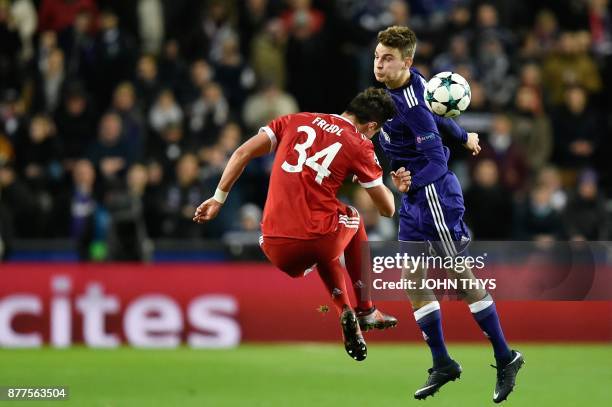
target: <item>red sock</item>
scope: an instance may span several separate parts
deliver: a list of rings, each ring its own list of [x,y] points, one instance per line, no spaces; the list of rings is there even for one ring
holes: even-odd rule
[[[371,269],[369,249],[367,249],[367,236],[362,218],[360,218],[360,223],[356,233],[347,246],[344,251],[345,264],[351,280],[356,299],[358,303],[358,308],[365,310],[372,308],[370,274]],[[367,270],[368,272],[362,275],[362,270]],[[366,249],[367,255],[364,253]]]
[[[344,306],[352,307],[351,306],[344,278],[344,270],[338,259],[324,264],[318,264],[317,267],[318,272],[327,289],[330,294],[335,307],[339,315],[342,313]]]

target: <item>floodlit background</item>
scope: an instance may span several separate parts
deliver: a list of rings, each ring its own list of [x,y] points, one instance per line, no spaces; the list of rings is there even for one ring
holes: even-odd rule
[[[480,133],[483,152],[474,159],[454,140],[443,138],[452,151],[450,165],[463,184],[469,225],[478,240],[612,240],[612,177],[609,158],[612,153],[612,12],[609,0],[477,1],[443,0],[233,0],[0,0],[0,348],[0,385],[67,385],[74,405],[212,405],[216,406],[357,405],[401,405],[411,402],[414,389],[424,381],[430,360],[406,301],[380,304],[401,319],[393,332],[369,334],[369,360],[359,365],[344,355],[335,315],[316,311],[329,302],[316,276],[293,281],[266,263],[257,245],[271,157],[253,161],[233,190],[219,218],[207,226],[191,222],[195,207],[213,193],[223,168],[234,148],[276,116],[301,111],[340,113],[354,94],[373,83],[372,66],[376,32],[392,24],[409,25],[419,38],[414,65],[427,77],[448,69],[462,74],[471,84],[472,100],[468,111],[456,119],[464,128]],[[521,302],[498,304],[508,338],[524,352],[527,363],[509,403],[516,405],[604,405],[612,372],[612,308],[610,302]],[[482,404],[490,400],[494,383],[490,350],[463,303],[443,303],[449,347],[467,371],[459,382],[448,385],[430,405]],[[381,218],[363,191],[348,182],[339,195],[361,211],[370,239],[395,241],[397,219]],[[600,266],[612,270],[610,259],[603,258]],[[383,153],[377,153],[388,173]],[[164,351],[134,348],[172,348]]]

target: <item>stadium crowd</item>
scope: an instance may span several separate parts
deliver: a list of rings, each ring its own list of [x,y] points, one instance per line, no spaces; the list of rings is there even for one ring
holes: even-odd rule
[[[299,111],[339,112],[357,91],[374,84],[372,61],[377,31],[391,25],[408,25],[420,38],[414,64],[426,77],[448,69],[462,74],[471,84],[472,100],[468,111],[456,119],[464,128],[480,133],[484,151],[475,160],[449,137],[444,140],[452,149],[450,165],[463,184],[469,223],[476,239],[573,239],[608,240],[612,175],[610,169],[612,122],[612,12],[609,0],[477,1],[445,0],[243,0],[0,0],[0,240],[8,250],[14,239],[72,238],[77,242],[81,259],[89,259],[93,242],[104,241],[121,249],[111,253],[111,258],[142,258],[138,245],[147,238],[212,239],[257,235],[272,157],[261,158],[248,167],[219,218],[204,226],[191,222],[195,207],[213,193],[223,167],[236,146],[276,116]],[[341,198],[356,205],[363,215],[371,240],[395,239],[396,227],[392,220],[380,217],[364,192],[348,182]]]

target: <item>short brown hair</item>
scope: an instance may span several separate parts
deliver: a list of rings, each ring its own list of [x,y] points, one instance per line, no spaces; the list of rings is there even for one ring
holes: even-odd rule
[[[380,127],[387,120],[393,118],[396,112],[393,100],[385,90],[379,88],[369,87],[353,98],[346,109],[346,112],[353,114],[361,125],[372,121],[377,123]]]
[[[391,26],[384,30],[379,32],[377,36],[377,41],[387,47],[398,49],[403,57],[409,57],[413,58],[414,56],[417,41],[415,33],[409,28],[404,26]]]

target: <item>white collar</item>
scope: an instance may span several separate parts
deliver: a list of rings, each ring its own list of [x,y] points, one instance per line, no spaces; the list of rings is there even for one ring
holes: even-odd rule
[[[356,128],[355,124],[350,120],[340,115],[336,114],[331,114],[331,115],[341,119],[349,123],[356,129]]]

